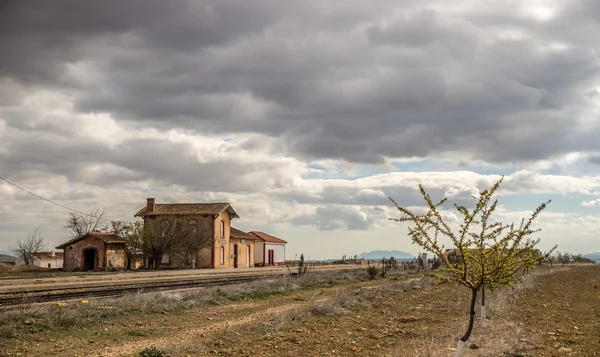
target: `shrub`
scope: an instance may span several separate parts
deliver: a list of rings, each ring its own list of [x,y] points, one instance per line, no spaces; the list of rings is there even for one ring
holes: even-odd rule
[[[366,269],[368,275],[371,280],[375,279],[376,277],[379,273],[379,268],[373,264]]]
[[[394,258],[388,259],[383,258],[381,261],[381,265],[380,276],[383,278],[385,278],[389,270],[392,269],[392,260],[390,260]]]
[[[140,352],[139,357],[162,357],[166,356],[166,351],[165,351],[154,346],[152,346],[144,349]]]

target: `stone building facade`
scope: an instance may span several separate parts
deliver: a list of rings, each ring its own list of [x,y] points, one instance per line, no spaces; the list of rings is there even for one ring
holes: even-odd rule
[[[233,259],[232,263],[234,268],[248,268],[255,267],[254,260],[256,237],[233,227],[231,227],[230,234],[229,254],[231,259]]]
[[[248,259],[248,249],[253,254],[253,239],[245,233],[234,229],[235,234],[232,238],[231,220],[239,217],[229,203],[191,203],[157,204],[154,198],[148,198],[145,206],[134,215],[143,219],[145,227],[156,230],[165,230],[177,225],[194,233],[202,243],[199,249],[190,254],[190,249],[172,248],[170,252],[162,257],[161,266],[173,268],[232,268],[254,266],[252,256]]]
[[[56,249],[64,249],[63,258],[63,269],[68,270],[85,270],[124,269],[127,265],[127,260],[125,250],[125,241],[110,233],[94,232],[90,232],[82,236],[75,238],[56,247]]]

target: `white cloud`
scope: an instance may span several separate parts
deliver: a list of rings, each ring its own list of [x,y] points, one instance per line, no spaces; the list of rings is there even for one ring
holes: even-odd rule
[[[583,201],[581,204],[582,206],[589,207],[600,205],[600,199],[595,199],[597,200]]]

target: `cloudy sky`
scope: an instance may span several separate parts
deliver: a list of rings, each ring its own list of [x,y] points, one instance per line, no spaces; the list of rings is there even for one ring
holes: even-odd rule
[[[539,222],[542,249],[558,244],[560,250],[584,253],[600,250],[600,36],[600,3],[596,1],[510,0],[268,1],[174,1],[132,0],[109,2],[13,0],[0,4],[0,175],[40,195],[80,211],[104,209],[111,220],[130,220],[148,197],[156,197],[157,203],[229,201],[242,218],[234,224],[243,230],[261,230],[288,240],[288,257],[301,253],[312,258],[328,258],[378,249],[395,249],[419,253],[406,235],[406,227],[386,219],[397,215],[387,196],[409,207],[422,205],[416,187],[422,182],[438,199],[445,195],[461,203],[505,174],[499,219],[518,220],[548,198],[554,200]],[[0,251],[39,226],[51,248],[69,238],[63,227],[67,212],[0,181]]]

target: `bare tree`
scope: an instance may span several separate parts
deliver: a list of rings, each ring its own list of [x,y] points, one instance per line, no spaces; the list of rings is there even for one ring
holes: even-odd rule
[[[578,265],[581,263],[583,263],[584,259],[583,255],[579,253],[580,254],[572,254],[571,256],[574,263]]]
[[[10,250],[19,257],[25,262],[25,265],[29,265],[33,264],[36,258],[34,255],[44,248],[44,238],[39,230],[38,226],[33,233],[28,235],[28,236],[25,240],[18,239],[15,247]]]
[[[173,254],[180,250],[186,241],[190,239],[190,230],[182,224],[166,220],[161,222],[161,227],[156,227],[150,222],[144,226],[143,239],[143,251],[148,260],[148,268],[153,269],[157,269],[162,261],[162,257],[166,254]]]
[[[557,260],[563,267],[571,262],[571,254],[567,252],[557,252],[556,255]]]
[[[180,230],[179,234],[182,239],[175,245],[171,251],[171,255],[176,257],[183,261],[187,262],[187,265],[195,269],[197,262],[197,258],[198,252],[202,249],[212,247],[214,243],[213,234],[209,227],[198,227],[194,220],[192,224],[188,223],[179,222],[180,226],[178,229]]]
[[[111,226],[110,231],[126,242],[125,247],[125,251],[127,258],[128,269],[133,269],[132,264],[136,258],[143,255],[144,241],[144,228],[143,223],[139,221],[133,222],[115,221],[111,221]]]
[[[88,215],[78,214],[74,212],[70,212],[67,222],[64,228],[68,230],[72,238],[78,238],[90,232],[99,231],[104,231],[108,230],[108,226],[104,211],[98,209],[93,211]]]

